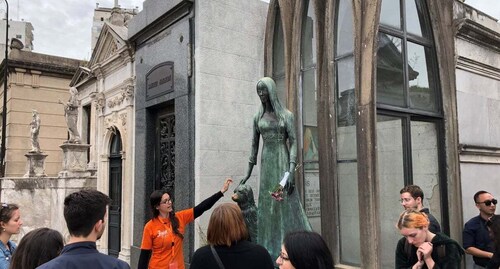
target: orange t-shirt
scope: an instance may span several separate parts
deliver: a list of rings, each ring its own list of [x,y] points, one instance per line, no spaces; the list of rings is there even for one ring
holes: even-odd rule
[[[183,246],[183,239],[173,233],[171,222],[168,218],[159,217],[156,218],[149,221],[144,228],[141,249],[152,250],[152,254],[149,263],[149,269],[168,269],[170,264],[177,263],[177,269],[184,269]],[[186,225],[194,220],[194,212],[192,208],[180,211],[175,213],[179,221],[179,233],[184,234]]]

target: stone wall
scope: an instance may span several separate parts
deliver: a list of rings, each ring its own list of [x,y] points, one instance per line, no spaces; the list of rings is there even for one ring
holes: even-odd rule
[[[96,177],[78,178],[66,178],[42,177],[40,178],[0,178],[0,201],[7,203],[15,203],[20,207],[21,217],[23,223],[20,234],[12,238],[17,241],[28,232],[37,228],[44,227],[48,227],[60,231],[67,240],[68,234],[63,215],[63,208],[64,198],[69,194],[85,188],[96,188]]]

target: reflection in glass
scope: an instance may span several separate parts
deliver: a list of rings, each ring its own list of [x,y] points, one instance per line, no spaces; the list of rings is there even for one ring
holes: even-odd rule
[[[302,80],[302,108],[303,112],[302,119],[304,127],[303,131],[304,141],[303,149],[304,159],[304,169],[319,169],[318,165],[317,138],[317,97],[315,77],[316,75],[315,69],[311,69],[302,72],[303,79]]]
[[[397,29],[401,29],[401,23],[400,4],[400,0],[382,0],[381,9],[380,19],[380,23],[389,26],[393,27]]]
[[[356,108],[356,102],[354,92],[355,87],[354,68],[354,56],[349,56],[351,57],[340,59],[342,60],[337,61],[337,83],[338,95],[337,116],[338,126],[347,126],[354,125],[356,121],[356,116],[355,112]]]
[[[422,0],[412,0],[406,2],[406,24],[407,32],[411,34],[427,38],[431,37],[429,22],[426,21],[427,16],[425,12],[424,3]]]
[[[378,34],[379,39],[378,44],[379,46],[377,54],[377,102],[391,105],[404,106],[406,105],[404,90],[404,74],[403,65],[404,61],[402,53],[402,39],[383,33]]]
[[[359,224],[360,220],[359,211],[359,205],[357,163],[356,115],[356,107],[353,48],[354,44],[353,25],[353,18],[352,1],[348,0],[339,0],[336,13],[336,18],[335,53],[336,57],[335,62],[335,77],[336,81],[335,90],[336,120],[336,143],[338,187],[338,202],[337,206],[339,221],[331,226],[337,225],[339,241],[338,251],[340,256],[339,263],[355,266],[360,266],[361,262],[360,245],[360,235]]]
[[[381,232],[381,255],[382,268],[395,268],[394,257],[395,244],[401,237],[398,230],[394,226],[403,208],[398,201],[400,189],[404,186],[403,147],[403,123],[401,118],[381,115],[377,115],[377,123],[376,127],[377,131],[377,152],[378,164],[379,192]]]
[[[338,8],[337,32],[336,45],[336,54],[337,56],[353,52],[354,43],[353,32],[352,0],[340,0]]]
[[[441,223],[441,201],[439,181],[439,169],[437,129],[437,124],[433,122],[411,121],[411,136],[413,179],[413,183],[421,187],[424,193],[424,206],[430,209],[431,214],[435,216],[437,220]]]
[[[414,108],[429,111],[437,111],[437,102],[435,85],[434,80],[434,74],[431,73],[428,67],[431,61],[431,49],[409,42],[408,43],[408,62],[409,68],[408,72],[409,80],[410,108]]]
[[[340,203],[338,214],[339,214],[340,230],[340,263],[356,266],[359,266],[361,262],[360,253],[359,214],[359,202],[357,167],[357,162],[351,163],[337,163],[339,183],[338,181],[339,205]]]
[[[314,23],[316,19],[314,13],[314,9],[312,5],[312,1],[308,1],[309,3],[307,10],[305,10],[304,15],[302,29],[302,39],[301,48],[302,52],[301,56],[302,68],[309,67],[316,64],[316,39],[314,31]]]

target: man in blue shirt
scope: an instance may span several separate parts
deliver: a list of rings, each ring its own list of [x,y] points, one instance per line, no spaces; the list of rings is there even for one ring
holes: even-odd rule
[[[495,214],[497,200],[489,193],[485,191],[479,191],[474,195],[474,199],[476,206],[479,210],[479,215],[470,219],[464,226],[463,235],[463,246],[467,254],[472,255],[475,264],[473,268],[485,268],[488,262],[493,255],[494,248],[493,243],[489,235],[489,232],[486,223],[489,218]]]
[[[95,190],[84,190],[70,194],[66,197],[64,203],[64,217],[70,234],[70,238],[68,243],[61,252],[60,256],[36,268],[39,269],[54,269],[58,268],[73,269],[130,269],[130,266],[125,262],[110,256],[98,252],[96,248],[96,242],[102,235],[106,225],[105,221],[107,217],[107,207],[110,203],[110,199],[107,195]]]

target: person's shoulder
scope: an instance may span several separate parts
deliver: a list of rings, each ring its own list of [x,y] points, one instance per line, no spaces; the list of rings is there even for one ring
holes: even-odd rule
[[[113,264],[116,266],[112,268],[130,268],[129,264],[124,261],[119,259],[115,257],[110,256],[103,253],[97,253],[94,255],[99,255],[95,257],[98,259],[107,261],[108,264]]]
[[[194,251],[193,258],[197,256],[202,256],[206,254],[211,252],[210,247],[210,245],[206,245],[205,246],[198,248],[195,252]]]
[[[480,216],[478,215],[479,216],[475,216],[471,218],[466,222],[464,226],[469,227],[467,226],[476,225],[482,220],[480,220]]]

